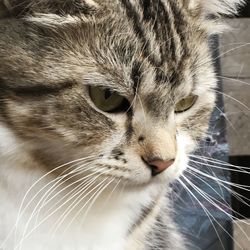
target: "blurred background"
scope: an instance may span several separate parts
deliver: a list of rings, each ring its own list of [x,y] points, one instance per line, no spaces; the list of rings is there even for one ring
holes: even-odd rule
[[[250,1],[248,0],[246,6],[242,10],[239,16],[236,18],[227,19],[228,24],[232,27],[231,31],[220,36],[220,43],[219,50],[221,55],[221,74],[222,86],[224,94],[223,96],[225,108],[226,129],[227,129],[226,137],[229,147],[229,160],[232,164],[244,167],[243,172],[231,172],[231,180],[237,184],[250,186],[250,171],[245,168],[250,168]],[[242,196],[243,200],[239,200],[232,196],[232,201],[233,209],[239,213],[234,215],[241,220],[234,222],[234,228],[235,250],[241,249],[248,250],[250,249],[250,208],[250,192],[239,188],[232,187],[234,191],[238,192]],[[242,233],[242,230],[246,232],[246,235]],[[236,244],[238,241],[240,245]]]
[[[250,0],[247,0],[246,6],[242,9],[237,17],[225,18],[230,30],[218,36],[212,37],[210,42],[219,82],[217,92],[218,100],[212,116],[207,138],[201,143],[199,149],[189,162],[190,169],[185,172],[185,176],[180,182],[173,185],[173,196],[176,214],[176,220],[180,228],[190,243],[189,249],[196,250],[250,250]],[[185,189],[180,183],[184,183]]]

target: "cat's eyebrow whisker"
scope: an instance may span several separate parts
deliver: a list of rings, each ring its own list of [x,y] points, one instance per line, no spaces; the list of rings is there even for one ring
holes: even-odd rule
[[[225,114],[225,116],[230,117],[236,114],[245,114],[243,115],[248,116],[248,114],[246,114],[246,112],[242,110],[236,110],[238,111],[228,112],[228,110]]]
[[[245,81],[240,80],[237,78],[228,77],[224,76],[217,76],[217,77],[225,80],[232,81],[232,85],[233,84],[236,82],[244,84],[250,86],[250,83]],[[237,85],[236,85],[237,87],[239,86]],[[229,83],[231,82],[226,82]]]
[[[117,33],[119,34],[109,36],[110,39],[119,37],[121,35],[125,36],[123,35],[128,35],[131,33],[127,32],[120,32],[122,33]]]
[[[217,93],[223,95],[223,96],[228,98],[234,101],[239,104],[246,109],[248,110],[246,111],[250,111],[250,109],[247,105],[233,97],[220,91],[216,90],[213,90]]]
[[[213,222],[213,219],[215,223],[221,227],[222,227],[223,230],[225,230],[221,225],[215,218],[208,210],[200,201],[187,186],[179,177],[178,181],[191,196],[196,200],[203,210],[208,217],[209,221],[211,222],[212,226],[213,227],[218,238],[222,247],[223,247],[223,250],[227,250],[224,248],[224,244],[223,244],[219,234]],[[232,237],[230,234],[229,236],[232,238]],[[183,177],[183,176],[184,175],[180,176]]]
[[[240,44],[240,45],[230,49],[220,54],[218,57],[214,58],[214,60],[218,59],[225,55],[227,55],[227,54],[236,50],[247,46],[250,45],[249,41],[248,43],[246,43]]]
[[[224,45],[220,45],[220,48],[224,48],[228,46],[235,45],[244,45],[247,43],[243,42],[235,42],[233,43],[228,43]]]
[[[236,50],[244,47],[250,45],[250,43],[246,43],[242,44],[233,48],[230,49],[222,53],[218,56],[214,58],[207,60],[201,63],[199,66],[203,66],[204,64],[211,63],[211,62],[216,60],[230,53],[231,52],[235,51]]]
[[[225,112],[224,112],[216,105],[215,107],[226,120],[235,133],[239,136],[239,134],[237,130],[233,124],[229,119]]]

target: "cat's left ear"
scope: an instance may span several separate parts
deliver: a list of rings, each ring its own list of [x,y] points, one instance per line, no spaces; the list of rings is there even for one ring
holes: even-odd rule
[[[198,11],[198,10],[204,15],[211,15],[215,16],[228,15],[233,15],[237,14],[238,10],[239,10],[240,6],[244,4],[245,0],[187,0],[188,2],[188,8],[192,11]]]
[[[9,17],[16,18],[23,17],[29,15],[31,16],[37,13],[48,14],[54,14],[62,16],[71,15],[90,15],[98,9],[98,4],[93,0],[0,0],[0,17]]]

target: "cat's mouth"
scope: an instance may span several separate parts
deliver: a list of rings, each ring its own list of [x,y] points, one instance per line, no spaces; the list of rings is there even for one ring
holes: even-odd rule
[[[116,166],[104,165],[98,165],[99,170],[95,174],[97,182],[109,181],[113,184],[117,184],[117,186],[121,186],[130,188],[133,187],[145,187],[153,185],[157,185],[158,186],[163,184],[166,185],[172,182],[182,174],[184,167],[177,161],[172,160],[163,164],[167,164],[159,168],[159,165],[157,169],[155,165],[149,165],[145,163],[141,166],[135,167],[132,169],[124,169]]]

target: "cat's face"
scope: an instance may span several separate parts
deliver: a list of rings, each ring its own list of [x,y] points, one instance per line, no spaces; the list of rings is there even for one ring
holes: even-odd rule
[[[83,168],[96,171],[96,175],[105,172],[104,176],[124,180],[130,185],[173,180],[179,176],[186,167],[189,153],[193,151],[201,138],[205,135],[211,112],[214,106],[216,81],[208,47],[208,36],[198,16],[192,15],[183,5],[171,0],[165,4],[152,2],[150,7],[140,5],[137,1],[117,1],[120,3],[99,6],[97,12],[81,19],[72,16],[40,15],[28,20],[2,20],[5,26],[1,25],[0,54],[1,58],[0,73],[0,113],[1,121],[11,129],[35,159],[50,170],[61,164],[78,158],[89,157],[84,163]],[[166,170],[155,174],[155,167],[160,167],[160,162],[170,163]]]

